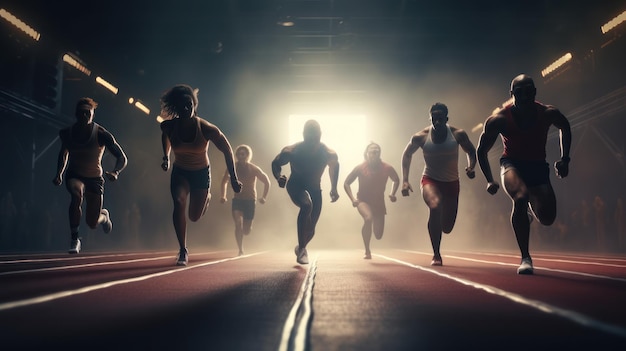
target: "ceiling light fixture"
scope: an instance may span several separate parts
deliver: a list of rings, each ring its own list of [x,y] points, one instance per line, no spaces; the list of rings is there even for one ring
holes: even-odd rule
[[[41,34],[21,20],[3,8],[0,11],[0,16],[12,24],[16,27],[24,32],[36,41],[39,41]]]
[[[96,82],[104,87],[110,91],[114,94],[117,94],[119,89],[110,83],[99,76],[97,76],[95,80]]]
[[[564,65],[572,59],[572,55],[571,53],[567,53],[555,61],[547,67],[541,71],[541,75],[545,78],[545,77]]]
[[[619,25],[625,21],[626,21],[626,10],[619,15],[608,22],[602,26],[601,27],[602,33],[605,34]]]
[[[68,53],[65,53],[62,58],[63,62],[64,62],[75,68],[86,75],[89,76],[91,75],[91,71],[81,63],[80,64],[79,59]]]

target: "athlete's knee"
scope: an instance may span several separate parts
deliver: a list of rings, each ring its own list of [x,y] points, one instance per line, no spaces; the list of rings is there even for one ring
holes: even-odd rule
[[[88,218],[86,218],[86,223],[88,226],[88,227],[92,229],[96,229],[98,224],[98,218],[94,219]]]
[[[177,207],[182,208],[186,206],[187,201],[187,197],[185,196],[175,196],[173,197],[174,207]]]
[[[550,212],[552,213],[542,213],[537,215],[537,218],[542,225],[548,226],[553,224],[556,218],[556,213]]]
[[[305,201],[300,204],[300,210],[306,213],[311,213],[313,209],[312,203],[309,201]]]
[[[512,198],[513,204],[513,210],[516,211],[522,211],[526,212],[528,209],[529,200],[528,196],[519,195]]]
[[[189,220],[192,222],[196,222],[201,218],[203,213],[201,212],[190,212],[189,215]]]
[[[372,226],[373,221],[371,216],[364,215],[363,218],[365,227],[366,226]]]
[[[437,210],[441,209],[441,205],[442,203],[440,199],[438,198],[431,198],[433,199],[426,200],[426,204],[430,210]]]
[[[374,235],[377,240],[379,240],[383,237],[383,233],[385,233],[381,230],[377,231],[374,231]]]

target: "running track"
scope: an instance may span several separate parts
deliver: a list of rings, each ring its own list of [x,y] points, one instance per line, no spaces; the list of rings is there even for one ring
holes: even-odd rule
[[[372,260],[362,260],[360,251],[335,251],[309,250],[310,265],[295,264],[295,254],[287,251],[257,252],[234,258],[232,251],[191,252],[189,267],[174,267],[175,252],[91,253],[0,256],[0,350],[56,349],[117,350],[301,350],[521,350],[554,348],[560,350],[626,350],[626,258],[534,252],[535,276],[520,276],[515,273],[520,258],[514,253],[444,252],[444,267],[430,267],[431,254],[425,252],[394,250],[375,252]]]

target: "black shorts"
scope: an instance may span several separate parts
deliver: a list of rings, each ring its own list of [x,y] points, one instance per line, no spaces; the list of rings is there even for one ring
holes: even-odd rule
[[[210,168],[208,167],[199,170],[195,170],[191,171],[182,169],[174,165],[172,169],[171,180],[171,189],[174,186],[173,181],[176,178],[182,178],[186,180],[189,184],[191,190],[210,189]]]
[[[526,186],[531,187],[550,184],[550,179],[549,177],[550,173],[549,164],[544,161],[534,161],[514,160],[506,158],[501,158],[500,161],[502,174],[504,174],[507,170],[512,168],[516,170],[526,185]]]
[[[255,211],[255,200],[247,199],[242,199],[232,198],[232,211],[241,211],[243,214],[243,219],[250,220],[254,219]]]
[[[76,174],[72,172],[67,172],[66,177],[65,184],[68,191],[71,192],[69,179],[76,179],[80,181],[84,184],[85,188],[85,192],[98,195],[104,195],[104,177],[83,177]]]

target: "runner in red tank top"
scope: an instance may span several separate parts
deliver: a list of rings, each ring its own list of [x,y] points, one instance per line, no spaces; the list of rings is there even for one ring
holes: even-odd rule
[[[399,177],[396,171],[392,166],[381,159],[381,146],[372,142],[366,148],[364,155],[365,161],[357,166],[349,173],[344,182],[344,189],[353,205],[358,211],[364,221],[361,232],[365,248],[365,252],[364,259],[371,259],[370,240],[371,242],[372,231],[377,240],[381,239],[384,231],[386,210],[385,201],[385,190],[388,178],[392,180],[392,187],[388,197],[392,203],[396,201],[396,193],[399,187]],[[359,185],[356,198],[351,190],[351,185],[357,178]]]
[[[556,217],[556,199],[549,177],[549,166],[546,162],[546,154],[545,150],[548,130],[552,125],[560,130],[561,159],[555,162],[556,175],[560,178],[567,177],[569,170],[571,135],[570,124],[565,116],[556,108],[535,102],[536,89],[532,78],[522,74],[512,80],[510,93],[514,100],[513,104],[498,110],[486,120],[477,151],[480,167],[488,183],[487,190],[492,195],[498,191],[499,185],[494,181],[488,158],[488,152],[493,146],[498,136],[501,135],[504,147],[504,152],[500,161],[501,167],[501,180],[508,195],[513,203],[511,222],[521,254],[521,264],[517,270],[518,274],[532,274],[534,270],[529,250],[530,219],[528,213],[532,213],[542,225],[551,225]]]

